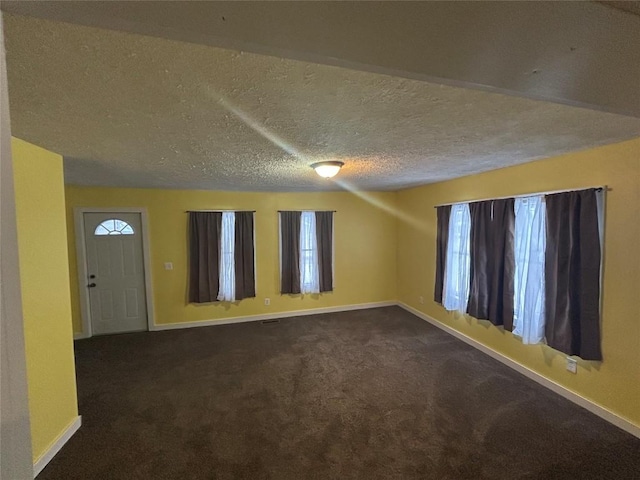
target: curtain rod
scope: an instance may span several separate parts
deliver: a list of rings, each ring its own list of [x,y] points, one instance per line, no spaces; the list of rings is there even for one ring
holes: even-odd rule
[[[456,202],[446,203],[434,205],[434,209],[441,206],[457,205],[467,203],[473,203],[492,200],[497,200],[513,198],[519,198],[542,195],[548,195],[553,194],[562,193],[592,189],[596,189],[596,191],[608,191],[612,190],[605,185],[601,186],[597,186],[574,189],[559,190],[540,192],[536,192],[525,194],[513,195],[498,197],[494,197],[475,200],[462,201]]]
[[[213,213],[232,212],[249,212],[254,213],[257,211],[253,210],[188,210],[184,212],[187,213],[200,213],[209,212]]]
[[[207,212],[217,213],[222,212],[230,212],[247,211],[253,213],[257,212],[254,210],[188,210],[184,212],[186,213]],[[278,214],[279,213],[290,211],[300,212],[311,211],[317,211],[315,210],[278,210]],[[329,210],[329,212],[337,213],[336,212],[338,211],[334,210]],[[328,211],[326,210],[316,210],[319,211]]]

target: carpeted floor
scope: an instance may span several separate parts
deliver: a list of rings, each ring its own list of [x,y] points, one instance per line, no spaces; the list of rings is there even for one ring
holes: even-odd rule
[[[640,441],[522,376],[476,350],[397,307],[284,319],[274,324],[252,323],[94,338],[76,343],[80,414],[84,425],[37,478],[44,479],[275,479],[458,479],[640,479]]]

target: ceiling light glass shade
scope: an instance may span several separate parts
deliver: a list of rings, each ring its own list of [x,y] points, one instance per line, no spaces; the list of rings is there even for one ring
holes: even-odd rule
[[[325,161],[312,164],[311,167],[315,169],[316,173],[320,176],[324,178],[331,178],[335,176],[340,170],[344,164],[343,162],[339,161]]]

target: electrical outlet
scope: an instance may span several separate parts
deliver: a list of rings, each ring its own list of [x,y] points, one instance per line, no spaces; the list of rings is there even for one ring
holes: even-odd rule
[[[419,302],[420,304],[424,304],[424,297],[422,296],[419,297]]]
[[[576,374],[577,372],[577,360],[573,358],[567,357],[566,360],[566,370],[572,373]]]
[[[265,298],[264,300],[264,304],[265,306],[269,306],[270,304],[270,298]]]

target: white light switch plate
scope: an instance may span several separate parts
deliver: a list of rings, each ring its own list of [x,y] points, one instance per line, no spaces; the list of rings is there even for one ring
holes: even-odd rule
[[[165,262],[164,265],[165,270],[173,270],[173,264],[170,262]]]
[[[567,360],[566,367],[567,371],[571,372],[572,373],[577,373],[577,360],[573,358],[567,357],[566,362]]]

